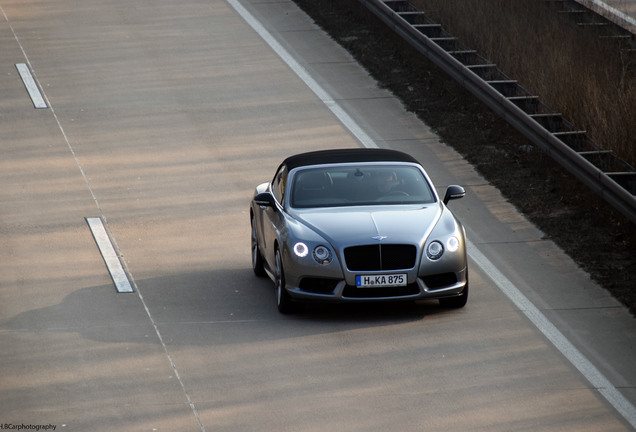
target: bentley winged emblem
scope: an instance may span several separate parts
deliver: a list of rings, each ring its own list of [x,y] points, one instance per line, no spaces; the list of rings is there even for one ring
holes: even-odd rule
[[[381,241],[387,238],[387,236],[377,235],[378,236],[374,236],[371,238],[379,241]]]

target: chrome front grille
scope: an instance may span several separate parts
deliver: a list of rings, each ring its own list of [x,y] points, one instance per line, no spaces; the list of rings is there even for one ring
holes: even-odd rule
[[[346,267],[351,271],[387,271],[409,269],[414,267],[416,261],[417,249],[414,245],[394,244],[383,244],[379,245],[374,245],[354,246],[345,248],[344,253]]]

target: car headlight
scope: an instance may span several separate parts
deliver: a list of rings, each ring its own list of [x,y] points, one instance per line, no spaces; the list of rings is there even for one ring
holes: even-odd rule
[[[301,242],[299,242],[294,245],[293,250],[295,254],[299,257],[304,257],[308,255],[309,250],[306,244]]]
[[[429,244],[426,250],[427,256],[430,260],[436,260],[438,259],[443,255],[444,251],[444,247],[441,242],[438,241],[434,241],[430,243]]]
[[[454,252],[458,250],[460,245],[460,243],[457,237],[451,236],[446,242],[446,247],[449,252]]]
[[[329,264],[332,260],[332,254],[330,249],[323,245],[319,245],[314,248],[313,253],[314,260],[320,264],[324,265]]]

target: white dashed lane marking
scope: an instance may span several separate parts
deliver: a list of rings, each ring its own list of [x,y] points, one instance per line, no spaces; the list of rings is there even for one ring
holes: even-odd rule
[[[113,246],[102,222],[101,218],[85,218],[88,224],[113,281],[119,293],[128,293],[133,292],[133,289],[119,258],[115,251]]]
[[[44,99],[28,67],[25,63],[17,63],[16,67],[35,107],[36,108],[48,108],[47,104]]]

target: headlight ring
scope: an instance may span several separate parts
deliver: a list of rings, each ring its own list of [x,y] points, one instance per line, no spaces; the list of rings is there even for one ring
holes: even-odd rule
[[[450,236],[446,242],[446,247],[449,252],[455,252],[459,249],[460,245],[459,239],[454,236]]]
[[[294,245],[293,250],[296,255],[301,258],[307,256],[309,252],[309,250],[306,244],[301,242],[299,242]]]

